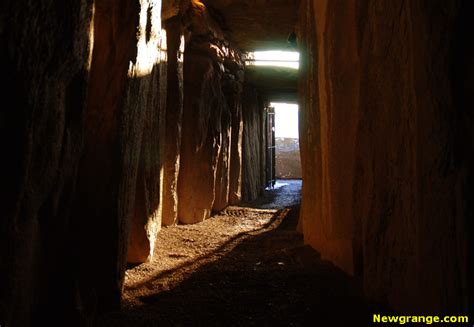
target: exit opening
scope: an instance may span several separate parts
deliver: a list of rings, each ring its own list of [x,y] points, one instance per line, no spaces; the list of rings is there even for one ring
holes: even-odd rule
[[[299,68],[299,60],[300,56],[298,52],[290,51],[257,51],[253,52],[247,53],[246,60],[246,64],[250,66],[267,66],[288,68],[298,70]]]
[[[299,107],[297,104],[287,103],[271,103],[275,113],[275,175],[276,179],[302,179],[299,139]]]

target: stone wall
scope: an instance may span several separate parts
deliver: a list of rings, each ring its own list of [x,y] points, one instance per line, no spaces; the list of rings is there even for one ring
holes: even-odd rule
[[[455,110],[455,116],[454,145],[453,149],[456,166],[460,172],[458,192],[459,205],[462,209],[460,214],[464,214],[466,224],[462,226],[467,229],[467,238],[468,244],[466,253],[467,265],[467,271],[466,275],[467,285],[463,283],[462,299],[463,303],[468,303],[468,310],[471,318],[474,314],[474,284],[469,276],[473,276],[474,272],[474,222],[474,208],[472,200],[474,196],[474,173],[472,168],[474,164],[474,131],[472,127],[474,123],[474,114],[469,108],[474,108],[474,42],[465,38],[466,32],[474,29],[474,22],[471,18],[471,14],[474,10],[474,3],[464,0],[459,5],[459,15],[456,19],[452,52],[452,74],[453,106]]]
[[[300,88],[301,140],[303,179],[301,221],[306,241],[338,266],[362,279],[366,293],[375,299],[386,301],[400,312],[441,313],[465,311],[469,295],[467,255],[468,216],[472,218],[472,207],[469,203],[473,188],[471,176],[472,152],[472,136],[463,121],[472,121],[472,114],[466,112],[468,88],[472,88],[472,59],[467,60],[464,51],[472,54],[472,40],[458,41],[459,25],[469,24],[460,15],[460,5],[469,6],[465,1],[339,1],[308,0],[301,4],[298,34],[303,61]],[[453,64],[459,62],[461,56],[466,64],[462,77],[452,75]],[[470,75],[471,86],[465,86],[464,93],[453,92],[453,88],[468,79]]]
[[[244,201],[252,201],[262,194],[265,186],[265,166],[266,162],[265,135],[265,127],[264,104],[255,88],[247,85],[244,88],[242,109],[243,113],[243,168],[242,196]]]
[[[163,225],[172,225],[177,223],[178,219],[178,195],[177,191],[180,163],[181,134],[182,128],[183,100],[183,70],[184,38],[182,32],[182,27],[179,15],[166,20],[167,39],[168,67],[168,81],[166,118],[165,155],[163,167],[164,173],[162,200],[162,221]]]
[[[118,307],[126,262],[143,262],[153,248],[150,243],[161,223],[156,212],[158,207],[160,175],[159,120],[162,103],[160,76],[164,68],[160,66],[161,14],[157,1],[128,2],[104,1],[95,2],[94,31],[94,44],[86,121],[84,152],[80,164],[78,190],[75,208],[74,243],[77,244],[78,271],[82,285],[81,296],[96,299],[99,311]],[[97,267],[97,270],[81,268],[88,266]]]
[[[242,181],[243,159],[242,147],[243,145],[243,120],[242,111],[243,83],[239,82],[243,79],[243,71],[238,71],[239,80],[227,79],[225,86],[226,90],[228,105],[231,111],[231,134],[230,139],[231,143],[230,154],[230,165],[229,200],[229,204],[234,205],[239,203],[242,199]]]
[[[160,176],[160,113],[163,107],[164,70],[160,63],[159,48],[161,19],[158,1],[122,1],[96,0],[94,4],[90,1],[7,1],[1,3],[0,38],[4,85],[2,96],[9,105],[2,106],[0,117],[1,142],[8,156],[2,162],[0,190],[1,194],[0,267],[2,273],[0,292],[0,324],[8,326],[27,326],[32,324],[81,325],[90,322],[95,313],[119,307],[129,238],[131,242],[131,255],[143,260],[150,252],[153,237],[160,223],[155,211],[158,205]]]
[[[228,42],[219,24],[212,16],[203,3],[199,1],[192,1],[191,6],[182,18],[186,29],[186,47],[184,57],[184,101],[180,166],[178,185],[178,218],[181,223],[196,223],[210,217],[212,210],[220,210],[229,204],[230,184],[230,165],[232,145],[231,137],[232,119],[233,106],[238,107],[240,89],[239,85],[242,81],[242,64],[239,51],[235,50]],[[238,149],[234,148],[234,156],[238,156]],[[228,99],[238,99],[233,101]]]
[[[0,143],[3,153],[0,174],[0,325],[85,325],[95,314],[119,307],[126,262],[143,262],[153,254],[154,240],[162,222],[166,224],[199,222],[232,203],[257,198],[265,183],[265,131],[264,101],[254,87],[243,85],[243,68],[240,50],[230,42],[229,30],[215,9],[209,11],[202,1],[164,0],[168,50],[164,49],[159,0],[4,1],[0,5],[0,56],[1,74]],[[473,238],[473,125],[474,46],[464,32],[472,30],[473,4],[467,0],[357,1],[303,0],[301,4],[297,36],[302,55],[300,86],[300,140],[304,184],[300,226],[307,242],[335,264],[362,281],[366,294],[404,313],[459,313],[472,308]],[[232,24],[244,17],[240,2],[206,1],[235,14]],[[182,36],[186,45],[183,63],[180,49]],[[274,17],[267,14],[264,26],[274,23]],[[252,34],[249,27],[239,38]]]
[[[145,262],[149,256],[153,256],[154,240],[161,227],[161,202],[164,147],[166,119],[167,81],[166,31],[162,29],[160,1],[156,0],[141,1],[137,40],[137,55],[128,71],[128,83],[122,122],[123,133],[121,137],[123,150],[125,157],[122,164],[122,183],[120,191],[122,197],[118,200],[124,202],[123,206],[119,206],[121,213],[130,223],[129,244],[127,258],[128,263],[138,263]],[[128,190],[136,189],[135,193]],[[142,19],[143,14],[147,19]]]
[[[83,125],[90,65],[90,32],[92,12],[91,1],[7,1],[0,3],[0,58],[2,86],[0,92],[3,104],[0,108],[0,143],[3,150],[0,174],[0,325],[5,326],[26,326],[33,322],[40,324],[54,309],[56,317],[73,312],[74,295],[72,272],[69,268],[71,261],[69,232],[71,203],[74,191],[83,135]]]

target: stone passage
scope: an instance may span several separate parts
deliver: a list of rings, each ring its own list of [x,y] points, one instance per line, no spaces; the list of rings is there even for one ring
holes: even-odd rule
[[[474,77],[473,0],[121,0],[1,0],[0,5],[0,150],[0,326],[88,326],[100,316],[126,307],[123,324],[140,312],[136,305],[150,305],[164,320],[186,322],[203,304],[213,309],[202,312],[210,318],[217,310],[229,312],[226,318],[248,324],[265,319],[254,308],[266,308],[283,323],[325,315],[323,310],[359,323],[364,303],[354,299],[355,314],[340,315],[339,305],[353,313],[337,285],[328,289],[319,278],[347,285],[349,276],[366,298],[386,304],[400,314],[474,314],[474,173]],[[270,195],[263,191],[275,181],[270,103],[298,103],[302,186],[298,228],[303,238],[286,228],[286,222],[296,223],[296,210],[289,211],[289,218],[259,210]],[[299,52],[299,68],[256,65],[251,56],[268,49]],[[152,278],[133,293],[128,265],[138,265],[132,272]],[[234,307],[226,290],[227,283],[242,307]],[[207,294],[207,305],[194,300],[193,292]],[[300,311],[284,305],[283,296],[295,300]],[[213,259],[198,268],[200,254],[208,253]],[[196,279],[187,275],[189,263],[196,271]],[[251,301],[252,282],[260,293]],[[189,306],[179,306],[178,298],[189,300]],[[176,243],[160,243],[168,236]],[[325,326],[337,325],[322,317]],[[195,228],[204,238],[196,241]],[[161,259],[168,268],[157,268]],[[250,278],[238,278],[243,270]],[[275,297],[274,303],[263,292]]]
[[[149,326],[158,324],[168,326],[201,324],[211,326],[274,325],[293,325],[298,326],[322,324],[328,326],[349,324],[355,326],[367,326],[370,321],[369,306],[355,289],[353,283],[349,277],[330,263],[321,260],[317,252],[304,245],[302,236],[295,232],[299,208],[298,197],[302,183],[294,182],[266,192],[263,198],[247,206],[229,207],[212,218],[198,224],[169,227],[162,230],[157,239],[156,257],[153,261],[128,270],[125,278],[124,307],[122,313],[113,313],[102,317],[99,321],[100,326]],[[292,207],[281,207],[285,202]]]

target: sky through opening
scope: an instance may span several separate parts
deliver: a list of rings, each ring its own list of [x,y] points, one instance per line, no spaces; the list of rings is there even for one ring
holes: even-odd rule
[[[271,106],[275,108],[275,136],[282,138],[299,138],[299,129],[298,108],[298,104],[276,103],[271,103]]]
[[[290,68],[295,69],[299,69],[299,58],[300,56],[298,52],[288,51],[259,51],[248,53],[247,58],[247,64],[255,66],[270,66]]]

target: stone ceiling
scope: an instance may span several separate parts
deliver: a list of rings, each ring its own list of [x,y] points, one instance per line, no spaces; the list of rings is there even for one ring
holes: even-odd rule
[[[283,50],[289,45],[287,41],[288,37],[295,27],[300,0],[202,0],[206,5],[215,9],[217,15],[221,15],[224,22],[230,33],[229,34],[232,40],[241,50],[246,51],[277,49]]]
[[[288,68],[278,67],[252,66],[246,66],[245,82],[255,87],[256,87],[263,96],[270,101],[279,102],[297,102],[298,70]]]
[[[291,51],[295,50],[288,41],[288,37],[294,30],[297,20],[297,14],[300,0],[194,0],[197,2],[201,1],[205,4],[213,18],[222,26],[227,37],[239,48],[245,52],[268,50],[286,50]],[[297,98],[298,71],[293,69],[274,67],[246,66],[246,82],[259,89],[262,95],[269,100],[295,102]],[[187,10],[190,0],[163,0],[163,18],[167,19]]]
[[[216,9],[214,13],[227,29],[230,39],[243,51],[282,50],[295,51],[288,42],[288,37],[294,30],[297,20],[297,16],[300,0],[202,0],[208,8]],[[246,66],[246,82],[258,88],[262,95],[269,100],[293,102],[297,102],[297,89],[298,71],[293,69],[274,67]]]

